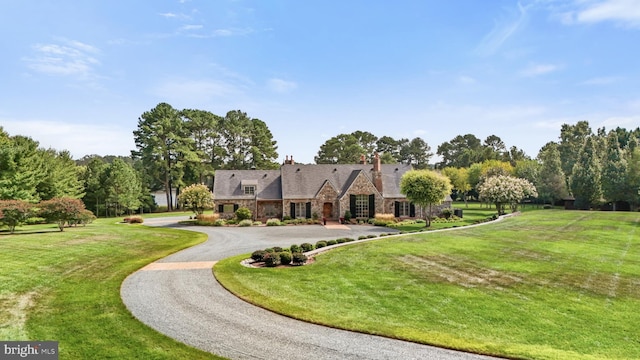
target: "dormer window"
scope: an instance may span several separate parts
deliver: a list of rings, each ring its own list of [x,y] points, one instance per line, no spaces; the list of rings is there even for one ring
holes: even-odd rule
[[[256,195],[257,185],[257,181],[255,180],[245,180],[241,181],[241,190],[244,195]]]

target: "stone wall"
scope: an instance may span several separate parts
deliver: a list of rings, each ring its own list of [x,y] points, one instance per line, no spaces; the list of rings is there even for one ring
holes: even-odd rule
[[[360,173],[346,193],[339,201],[339,217],[343,217],[346,210],[350,210],[350,195],[366,195],[375,194],[375,213],[380,213],[384,212],[384,199],[377,190],[370,180],[364,174]]]

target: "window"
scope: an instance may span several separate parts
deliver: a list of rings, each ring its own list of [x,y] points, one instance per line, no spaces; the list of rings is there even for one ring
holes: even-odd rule
[[[234,211],[234,204],[224,204],[223,207],[223,213],[233,213]]]
[[[244,189],[244,194],[247,195],[255,195],[255,193],[256,187],[252,185],[250,186],[245,186]]]
[[[278,212],[275,204],[269,203],[268,203],[264,205],[264,216],[268,218],[273,218],[278,216]]]
[[[295,203],[295,217],[300,218],[304,218],[306,213],[306,203]]]
[[[369,195],[356,195],[356,200],[355,204],[356,206],[355,217],[369,218]]]
[[[401,217],[409,217],[410,215],[410,202],[406,201],[402,201],[404,202],[398,202],[398,216]]]

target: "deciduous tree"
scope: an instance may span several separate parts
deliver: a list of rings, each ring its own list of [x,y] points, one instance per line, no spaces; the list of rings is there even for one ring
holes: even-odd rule
[[[447,195],[451,193],[451,183],[447,177],[437,172],[429,170],[410,170],[403,175],[400,181],[400,191],[412,202],[424,208],[429,207],[434,204],[440,204]],[[427,226],[431,225],[431,212],[427,210],[426,214]]]
[[[495,204],[498,214],[501,215],[505,213],[504,208],[505,204],[510,204],[513,211],[517,210],[517,204],[522,200],[528,197],[537,197],[537,192],[535,186],[525,179],[516,178],[511,176],[499,175],[489,177],[483,180],[478,187],[478,191],[481,199]]]
[[[87,215],[85,207],[81,200],[68,197],[63,197],[61,198],[54,198],[49,200],[43,201],[39,204],[40,211],[40,215],[48,221],[56,223],[61,231],[64,231],[65,224],[78,222]]]
[[[196,214],[202,214],[206,209],[210,209],[214,207],[213,194],[204,184],[194,184],[184,188],[180,195],[178,196],[178,200],[183,207],[192,211]]]
[[[0,224],[8,226],[10,233],[13,233],[16,227],[25,223],[28,218],[32,216],[34,208],[34,205],[26,201],[20,200],[0,200]]]

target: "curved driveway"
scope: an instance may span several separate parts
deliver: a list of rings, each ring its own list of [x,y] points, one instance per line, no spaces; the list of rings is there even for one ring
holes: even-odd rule
[[[389,229],[369,226],[354,226],[353,230],[339,229],[329,229],[319,226],[313,226],[242,228],[179,226],[183,229],[203,232],[209,235],[208,241],[160,260],[130,275],[122,284],[121,296],[126,306],[136,318],[160,332],[191,346],[232,359],[455,359],[490,359],[487,357],[459,352],[408,342],[330,328],[295,320],[246,303],[225,290],[213,277],[211,268],[214,262],[235,255],[251,252],[258,249],[276,246],[287,247],[294,243],[311,242],[348,236],[352,237],[389,231]],[[176,218],[168,219],[146,220],[147,225],[178,227]]]

